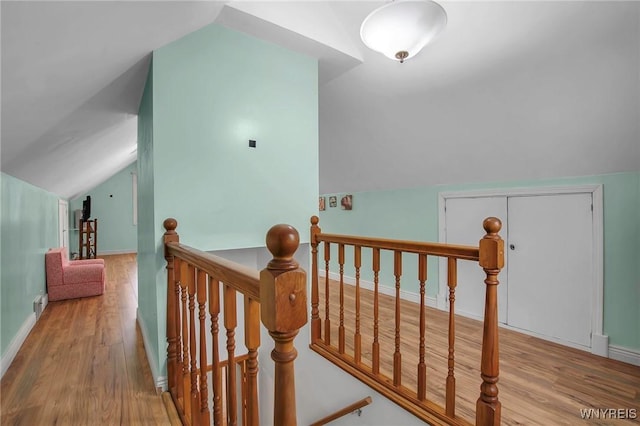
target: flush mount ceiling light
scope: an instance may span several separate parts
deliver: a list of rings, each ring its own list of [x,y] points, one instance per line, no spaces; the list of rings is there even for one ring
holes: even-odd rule
[[[396,0],[375,10],[366,17],[361,26],[360,33],[362,39],[366,46],[375,51],[379,52],[392,59],[402,62],[414,56],[445,27],[447,20],[446,12],[439,4],[429,0]]]

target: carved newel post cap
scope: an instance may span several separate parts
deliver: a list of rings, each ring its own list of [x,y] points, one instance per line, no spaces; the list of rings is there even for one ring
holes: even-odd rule
[[[175,233],[175,229],[176,229],[178,224],[176,219],[172,218],[168,218],[164,220],[163,225],[166,230],[167,233],[172,234],[170,233]]]
[[[299,245],[300,240],[298,231],[292,226],[284,224],[279,224],[273,226],[268,232],[266,238],[266,244],[273,257],[267,266],[268,270],[290,270],[298,268],[298,263],[292,258]]]
[[[487,217],[483,222],[483,227],[487,234],[494,235],[498,234],[498,233],[501,229],[502,225],[501,220],[495,217]]]
[[[312,216],[310,220],[312,225],[316,226],[319,222],[319,217],[314,215],[315,216]]]

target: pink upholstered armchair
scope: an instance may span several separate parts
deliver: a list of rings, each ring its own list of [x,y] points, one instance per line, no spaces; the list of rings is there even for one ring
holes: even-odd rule
[[[103,259],[93,259],[69,261],[66,252],[66,248],[52,248],[45,254],[46,276],[49,301],[53,301],[92,296],[103,294],[105,286],[105,271]]]

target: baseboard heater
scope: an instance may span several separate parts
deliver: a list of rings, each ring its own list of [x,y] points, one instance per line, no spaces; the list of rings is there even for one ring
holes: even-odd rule
[[[48,302],[48,295],[46,294],[41,294],[36,297],[33,303],[33,307],[36,318],[36,321],[38,321]]]

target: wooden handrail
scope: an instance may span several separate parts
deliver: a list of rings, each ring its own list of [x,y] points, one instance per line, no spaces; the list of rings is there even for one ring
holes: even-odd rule
[[[469,425],[469,421],[456,415],[455,338],[455,309],[457,278],[457,260],[476,261],[486,272],[486,288],[481,367],[481,391],[476,406],[476,425],[499,425],[501,405],[498,397],[499,359],[497,305],[497,277],[504,264],[504,243],[498,234],[502,224],[498,218],[486,218],[483,224],[486,234],[479,243],[478,247],[437,243],[432,243],[321,233],[318,216],[311,217],[312,288],[311,293],[311,349],[420,418],[432,424]],[[446,372],[444,407],[427,399],[427,375],[425,330],[427,321],[425,307],[428,255],[446,258],[449,310],[446,363],[442,367]],[[403,253],[409,253],[417,257],[418,270],[409,280],[418,280],[420,295],[418,336],[412,340],[417,343],[416,389],[409,389],[402,384],[403,356],[401,326],[401,282],[403,278]],[[371,269],[373,273],[373,294],[371,347],[368,358],[364,359],[361,346],[360,281],[363,248],[371,249]],[[380,302],[381,253],[385,249],[393,255],[390,265],[393,275],[394,303],[385,307],[389,324],[383,334],[379,320]],[[355,272],[355,312],[349,310],[351,318],[346,318],[344,306],[345,278],[345,248],[353,249],[352,267]],[[381,344],[385,339],[393,353],[391,360],[386,360],[391,369],[391,375],[381,368]],[[345,351],[346,322],[355,325],[352,352]],[[324,309],[321,313],[319,269],[323,269]],[[329,275],[332,260],[339,278],[332,284]],[[337,343],[332,333],[336,318],[339,322]],[[322,250],[324,263],[320,264],[318,257]],[[337,251],[337,259],[333,260],[330,253]],[[334,298],[330,303],[330,291]]]
[[[266,244],[273,257],[264,270],[258,271],[180,243],[176,219],[165,219],[164,251],[167,267],[167,367],[169,392],[182,422],[187,425],[209,425],[213,416],[213,424],[238,425],[240,409],[244,425],[255,426],[259,425],[258,384],[258,354],[261,332],[260,321],[266,327],[275,344],[271,356],[275,364],[274,414],[273,425],[296,426],[296,406],[293,362],[297,355],[293,341],[299,330],[307,322],[306,273],[292,257],[300,244],[298,232],[290,225],[276,225],[267,232]],[[239,315],[243,317],[245,354],[237,354],[236,333]],[[243,308],[238,308],[237,298],[239,292],[244,300]],[[206,331],[207,315],[210,323],[210,331]],[[235,380],[240,367],[241,380]],[[226,337],[226,346],[218,340]],[[209,407],[210,396],[214,407]],[[238,390],[242,396],[238,401]]]
[[[169,242],[166,246],[166,252],[170,255],[178,257],[193,266],[211,276],[215,276],[220,280],[237,291],[258,300],[260,299],[260,280],[259,271],[244,266],[215,255],[175,242]]]
[[[420,242],[390,239],[345,235],[317,233],[312,235],[313,241],[317,243],[324,242],[358,246],[363,247],[422,254],[445,257],[453,257],[459,259],[479,261],[479,251],[478,247],[460,245],[437,243]]]
[[[364,407],[372,403],[372,397],[368,396],[362,399],[339,410],[311,424],[310,426],[322,426],[347,414],[351,413]]]

